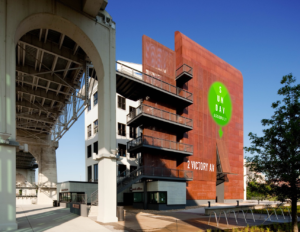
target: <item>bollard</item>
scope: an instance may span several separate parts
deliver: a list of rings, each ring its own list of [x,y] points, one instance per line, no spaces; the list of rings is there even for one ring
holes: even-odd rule
[[[117,206],[117,213],[118,221],[124,221],[124,207],[122,206]]]
[[[210,201],[208,201],[208,207],[210,207]]]
[[[239,201],[237,199],[237,206],[239,206]]]

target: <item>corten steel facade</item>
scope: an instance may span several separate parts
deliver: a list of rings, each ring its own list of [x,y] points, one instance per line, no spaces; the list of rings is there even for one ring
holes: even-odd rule
[[[216,147],[218,149],[222,167],[224,172],[234,173],[236,175],[227,175],[228,182],[225,182],[224,191],[224,200],[237,199],[243,199],[243,78],[241,72],[224,61],[198,44],[179,32],[175,32],[176,68],[186,63],[193,68],[193,79],[183,86],[183,88],[193,93],[193,104],[184,111],[183,115],[192,118],[194,122],[193,130],[187,133],[183,139],[183,143],[189,143],[194,145],[194,152],[192,157],[186,158],[192,161],[204,162],[216,164]],[[220,81],[226,86],[230,94],[232,103],[232,116],[231,120],[227,126],[223,127],[223,135],[221,139],[218,132],[219,128],[212,119],[208,107],[208,93],[209,87],[216,81]],[[194,179],[188,183],[187,192],[187,200],[192,200],[215,199],[216,195],[216,169],[212,172],[194,170]],[[185,162],[176,168],[188,169],[188,164]]]
[[[179,32],[175,32],[175,52],[148,37],[143,35],[143,72],[162,81],[158,82],[144,75],[144,81],[168,91],[183,97],[191,102],[165,98],[150,91],[141,94],[145,113],[154,109],[159,113],[155,116],[170,120],[174,116],[179,124],[184,120],[191,122],[191,128],[187,129],[147,120],[141,121],[143,133],[143,144],[164,148],[169,147],[172,151],[163,149],[150,149],[144,148],[140,150],[142,159],[141,164],[146,167],[160,167],[165,169],[193,171],[193,180],[187,182],[186,193],[187,204],[196,204],[204,200],[215,200],[217,195],[217,150],[222,169],[224,185],[223,196],[225,202],[236,199],[243,199],[243,80],[241,72]],[[223,135],[221,139],[218,132],[219,127],[213,120],[210,114],[208,106],[208,92],[211,85],[217,81],[222,82],[229,91],[232,103],[232,116],[229,124],[223,127]],[[176,80],[183,70],[187,70],[192,75],[191,79]],[[176,86],[183,89],[171,89]],[[189,151],[187,154],[181,151]]]

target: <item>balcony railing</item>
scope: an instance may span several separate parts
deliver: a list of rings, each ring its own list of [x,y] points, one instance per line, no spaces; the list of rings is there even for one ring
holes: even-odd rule
[[[128,142],[127,143],[127,149],[129,150],[139,146],[144,146],[156,148],[161,148],[176,151],[178,152],[191,153],[192,155],[193,151],[193,145],[186,144],[172,141],[158,138],[153,137],[145,135],[141,136],[140,136],[137,138]]]
[[[163,81],[150,75],[137,70],[116,61],[117,65],[117,71],[118,71],[125,74],[143,81],[144,82],[152,85],[168,92],[179,96],[192,101],[193,97],[192,93]]]
[[[175,178],[179,178],[187,180],[193,180],[193,171],[189,170],[168,169],[167,168],[159,167],[144,166],[140,166],[140,167],[132,172],[128,172],[124,178],[118,180],[117,183],[118,187],[125,185],[121,182],[126,182],[125,184],[130,183],[132,181],[142,176],[149,176],[158,178],[160,177]]]
[[[145,114],[153,116],[169,121],[184,125],[190,127],[194,126],[193,125],[193,123],[192,119],[187,118],[173,113],[168,112],[164,110],[159,109],[145,104],[142,104],[136,108],[127,115],[127,124],[133,119],[142,114]]]
[[[179,77],[182,73],[186,73],[192,76],[193,76],[193,68],[185,64],[184,64],[176,70],[176,80],[178,76]]]

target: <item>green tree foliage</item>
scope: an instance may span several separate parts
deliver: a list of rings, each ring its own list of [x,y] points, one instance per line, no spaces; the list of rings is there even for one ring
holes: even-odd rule
[[[282,77],[281,81],[282,87],[278,90],[278,94],[282,96],[282,101],[277,101],[272,104],[272,108],[274,109],[274,115],[269,119],[263,119],[261,124],[267,128],[263,130],[263,136],[259,137],[253,133],[249,133],[251,143],[251,147],[244,147],[245,151],[250,153],[253,155],[246,158],[251,171],[259,172],[265,174],[267,182],[272,185],[276,195],[283,199],[290,199],[292,207],[292,219],[293,231],[298,231],[297,218],[297,201],[299,197],[299,193],[300,160],[300,107],[299,99],[300,93],[300,84],[295,84],[296,78],[291,74]]]
[[[249,183],[248,181],[247,192],[247,199],[254,199],[252,198],[259,200],[257,201],[261,201],[270,198],[270,197],[272,193],[272,189],[270,185],[263,183],[258,183],[254,181],[250,181]]]

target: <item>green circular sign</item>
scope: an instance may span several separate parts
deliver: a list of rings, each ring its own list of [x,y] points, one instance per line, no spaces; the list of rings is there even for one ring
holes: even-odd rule
[[[214,121],[220,126],[224,126],[228,124],[231,118],[232,110],[232,104],[231,100],[230,95],[225,85],[220,82],[214,82],[211,86],[209,90],[208,97],[208,102],[210,113]],[[223,133],[221,127],[219,133],[221,138]]]

